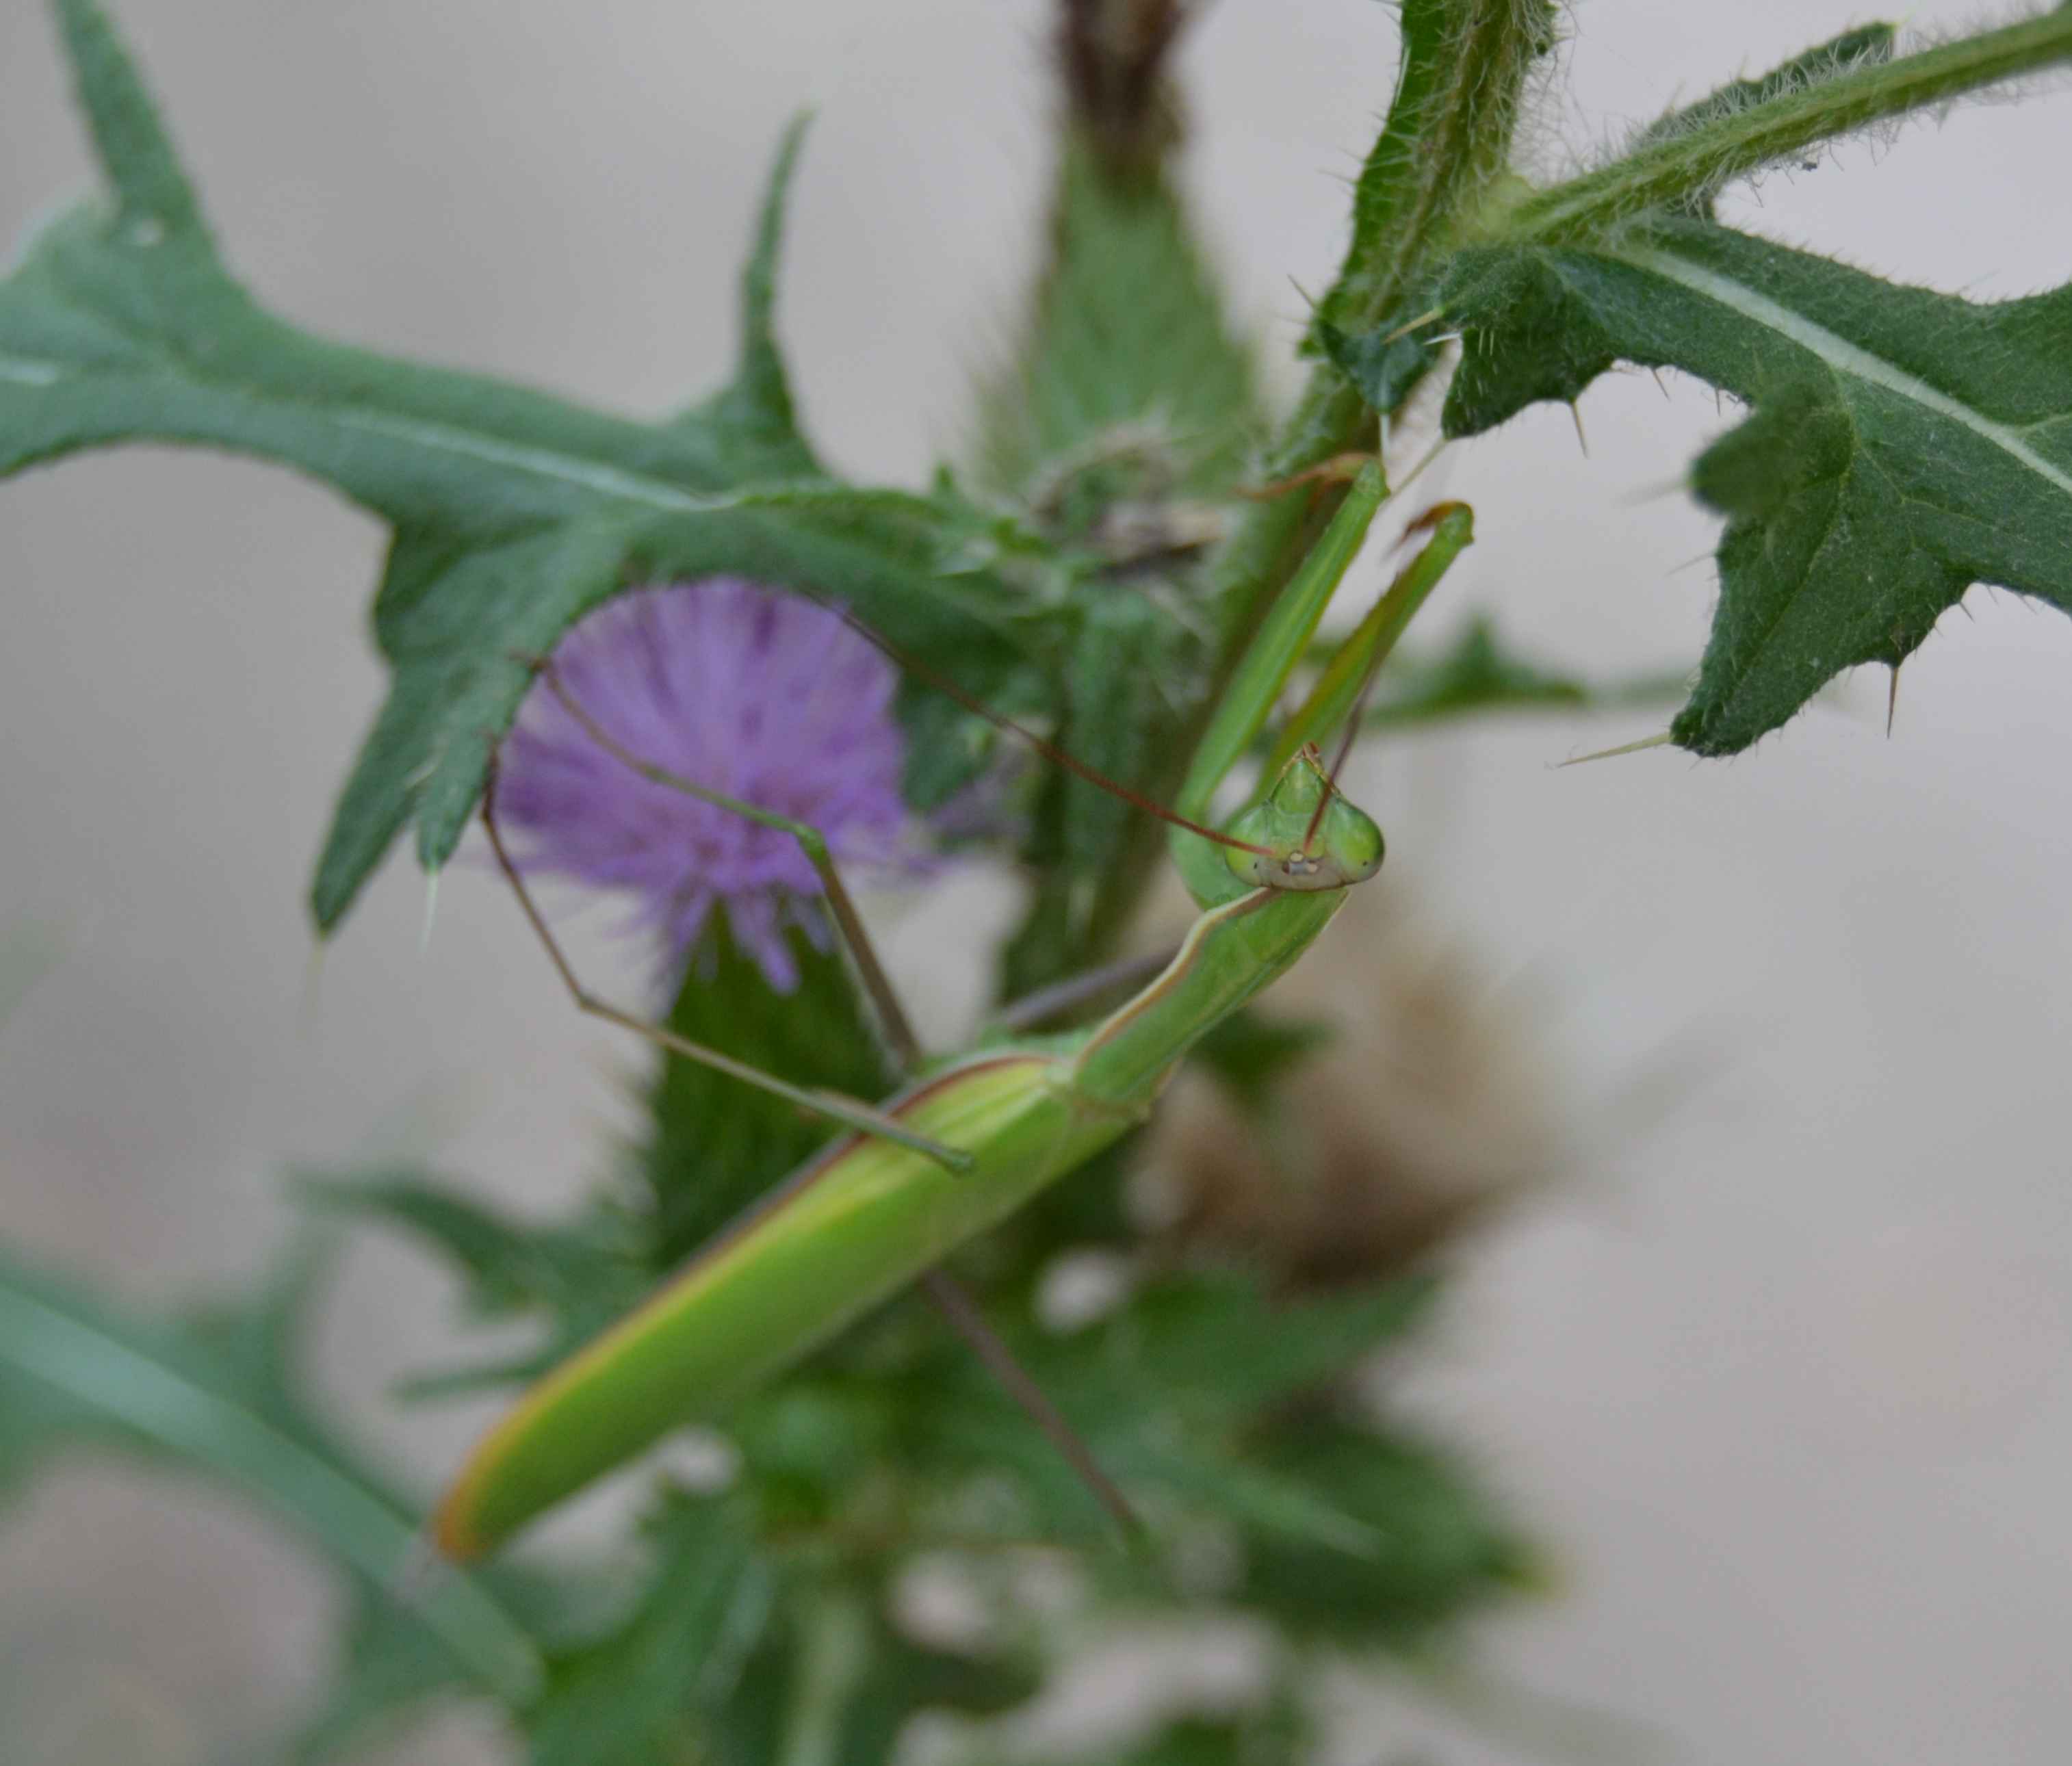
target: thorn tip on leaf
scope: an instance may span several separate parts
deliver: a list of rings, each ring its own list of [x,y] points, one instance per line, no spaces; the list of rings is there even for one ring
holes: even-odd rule
[[[1671,744],[1675,739],[1672,731],[1663,731],[1646,737],[1580,756],[1576,756],[1556,764],[1558,768],[1563,768],[1631,754]]]

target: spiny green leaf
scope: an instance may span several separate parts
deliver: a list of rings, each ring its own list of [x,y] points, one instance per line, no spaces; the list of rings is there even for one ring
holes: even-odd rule
[[[1696,690],[1672,728],[1679,745],[1704,755],[1732,754],[1786,721],[1841,669],[1870,661],[1897,666],[1974,581],[1996,584],[2072,610],[2072,283],[2033,297],[1989,304],[1886,282],[1860,271],[1697,220],[1630,231],[1599,248],[1500,246],[1462,253],[1447,282],[1446,306],[1465,331],[1464,355],[1445,408],[1449,434],[1475,434],[1538,399],[1568,400],[1618,360],[1681,368],[1753,406],[1753,416],[1696,463],[1693,487],[1729,518],[1719,551],[1722,594]]]
[[[220,265],[148,96],[102,11],[88,0],[55,0],[103,165],[121,201],[78,209],[46,229],[0,289],[0,475],[87,448],[142,438],[213,446],[282,463],[330,483],[395,529],[373,626],[394,681],[340,800],[312,889],[318,923],[335,926],[403,827],[415,822],[420,861],[434,869],[451,855],[479,795],[491,750],[529,685],[523,657],[545,652],[582,612],[628,583],[734,572],[838,598],[923,659],[953,661],[985,691],[1013,668],[1013,595],[997,573],[968,562],[968,540],[980,520],[948,495],[876,501],[826,481],[797,430],[770,325],[783,195],[798,147],[796,127],[781,150],[744,285],[741,367],[728,389],[675,422],[648,425],[603,415],[542,392],[322,342],[260,310]]]
[[[1181,199],[1162,175],[1120,175],[1083,142],[1069,142],[1061,158],[1050,219],[1050,250],[1015,359],[986,391],[977,453],[989,482],[1028,495],[1073,470],[1128,469],[1100,500],[1182,490],[1207,495],[1227,488],[1242,465],[1260,415],[1252,354],[1227,329],[1219,290],[1194,243]]]
[[[1366,1527],[1370,1546],[1365,1560],[1305,1543],[1281,1530],[1252,1530],[1247,1538],[1245,1568],[1235,1599],[1264,1610],[1282,1628],[1353,1643],[1406,1645],[1492,1597],[1531,1587],[1540,1575],[1537,1556],[1463,1469],[1438,1452],[1406,1437],[1349,1421],[1319,1408],[1282,1423],[1258,1450],[1264,1465]]]
[[[419,1400],[454,1396],[536,1377],[637,1304],[652,1286],[655,1268],[651,1234],[609,1204],[593,1205],[566,1222],[524,1222],[451,1184],[413,1168],[335,1177],[306,1173],[297,1187],[302,1197],[314,1205],[356,1216],[414,1237],[446,1260],[466,1282],[470,1307],[486,1317],[529,1312],[545,1327],[540,1345],[523,1355],[413,1374],[400,1388],[404,1397]]]
[[[1011,360],[985,387],[976,449],[980,473],[1026,505],[1030,522],[1079,549],[1072,593],[1059,603],[1059,680],[1067,699],[1050,729],[1062,745],[1110,776],[1154,796],[1172,787],[1155,769],[1178,747],[1180,721],[1198,696],[1202,645],[1190,639],[1172,610],[1190,596],[1215,511],[1204,501],[1226,494],[1245,464],[1262,422],[1252,351],[1227,326],[1218,283],[1198,249],[1178,190],[1157,165],[1120,162],[1069,128],[1061,150],[1049,219],[1049,245]],[[1101,957],[1138,896],[1158,848],[1119,799],[1087,782],[1054,771],[1037,794],[1024,850],[1039,888],[1001,960],[1006,991],[1025,992]]]
[[[773,318],[787,201],[810,117],[802,113],[788,126],[779,144],[760,215],[755,243],[742,273],[740,310],[742,335],[734,379],[712,401],[685,414],[683,422],[708,426],[735,446],[741,457],[730,463],[744,479],[819,475],[822,469],[797,426],[787,371],[775,340]]]
[[[1166,684],[1181,675],[1173,622],[1141,595],[1113,592],[1087,598],[1084,617],[1067,666],[1068,723],[1077,757],[1110,777],[1125,778],[1141,772],[1145,754],[1154,751],[1161,723],[1170,721],[1174,708],[1165,697]],[[1132,813],[1131,806],[1112,792],[1074,777],[1067,782],[1063,863],[1076,882],[1100,877],[1116,865]]]
[[[1322,1549],[1366,1553],[1366,1525],[1260,1460],[1252,1442],[1279,1407],[1338,1382],[1376,1348],[1409,1332],[1427,1307],[1431,1284],[1418,1280],[1275,1304],[1252,1278],[1231,1272],[1197,1271],[1146,1282],[1097,1323],[1060,1335],[1035,1325],[1026,1290],[997,1296],[987,1315],[1021,1361],[1122,1486],[1210,1518],[1239,1516]],[[941,1485],[1006,1479],[1030,1529],[1043,1538],[1104,1540],[1112,1525],[1052,1446],[972,1360],[941,1330],[899,1332],[896,1316],[831,1361],[804,1430],[796,1413],[790,1436],[821,1443],[808,1481],[829,1483],[875,1455],[892,1456],[918,1480]],[[770,1400],[752,1423],[751,1464],[771,1467],[779,1399]]]
[[[1383,416],[1394,413],[1437,359],[1437,351],[1414,330],[1377,330],[1353,335],[1321,319],[1315,327],[1316,337],[1326,357],[1346,375],[1365,401]]]
[[[86,111],[100,158],[113,176],[125,220],[156,222],[169,232],[202,236],[204,231],[199,208],[146,92],[101,9],[91,0],[57,0],[56,10],[82,105]]]
[[[312,1268],[304,1256],[246,1306],[213,1308],[183,1327],[141,1320],[0,1251],[0,1469],[18,1477],[34,1460],[76,1447],[145,1453],[204,1471],[268,1505],[374,1588],[395,1587],[422,1549],[417,1522],[381,1482],[359,1464],[303,1407],[294,1359]],[[423,1592],[418,1616],[478,1680],[516,1702],[530,1696],[538,1668],[531,1641],[473,1580],[450,1575]]]
[[[298,1196],[314,1205],[393,1226],[415,1236],[455,1267],[468,1283],[470,1304],[487,1316],[537,1308],[559,1310],[578,1304],[583,1295],[646,1283],[643,1248],[629,1222],[600,1207],[569,1223],[544,1225],[522,1221],[453,1185],[413,1166],[335,1177],[313,1173],[297,1174]]]

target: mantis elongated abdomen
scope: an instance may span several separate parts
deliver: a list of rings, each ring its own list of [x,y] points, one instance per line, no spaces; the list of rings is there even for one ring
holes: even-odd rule
[[[1260,889],[1204,914],[1163,975],[1104,1022],[1077,1037],[995,1048],[927,1078],[882,1107],[920,1133],[974,1154],[974,1171],[958,1173],[906,1148],[857,1135],[834,1142],[704,1248],[658,1294],[542,1381],[479,1448],[438,1511],[438,1538],[449,1555],[467,1558],[491,1548],[536,1514],[682,1423],[713,1415],[871,1308],[1142,1120],[1189,1045],[1284,971],[1343,905],[1343,890],[1297,895]]]

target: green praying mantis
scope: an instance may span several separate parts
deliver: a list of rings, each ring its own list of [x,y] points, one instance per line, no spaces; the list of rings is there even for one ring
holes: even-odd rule
[[[835,1140],[701,1249],[644,1304],[543,1377],[474,1450],[436,1511],[434,1536],[448,1558],[466,1559],[492,1550],[545,1510],[684,1423],[711,1418],[901,1288],[919,1279],[1112,1508],[1128,1511],[1064,1424],[987,1337],[959,1291],[935,1269],[946,1256],[1142,1121],[1190,1049],[1297,961],[1383,857],[1381,830],[1335,786],[1368,683],[1406,625],[1474,535],[1467,506],[1441,503],[1411,524],[1422,546],[1336,652],[1270,747],[1255,794],[1219,831],[1208,823],[1219,786],[1249,756],[1388,492],[1379,462],[1362,465],[1328,525],[1272,606],[1204,733],[1174,809],[1170,852],[1201,911],[1177,952],[1148,984],[1091,1028],[1063,1034],[987,1040],[968,1054],[922,1066],[916,1041],[815,832],[682,779],[617,746],[543,667],[543,679],[600,744],[646,775],[794,834],[813,862],[892,1045],[917,1077],[879,1103],[790,1085],[595,999],[574,976],[505,851],[495,821],[493,774],[483,812],[495,853],[569,990],[583,1008],[827,1117],[852,1131]],[[1053,758],[1107,783],[1028,731],[1018,732]],[[1342,729],[1338,754],[1327,767],[1317,744]]]

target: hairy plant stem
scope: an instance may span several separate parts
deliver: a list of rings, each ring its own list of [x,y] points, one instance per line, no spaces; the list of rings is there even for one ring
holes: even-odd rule
[[[1724,184],[1827,140],[2072,60],[2072,5],[2053,11],[1922,51],[1837,75],[1662,140],[1604,168],[1536,194],[1492,220],[1490,232],[1508,242],[1578,243],[1635,214],[1708,194]]]
[[[1318,307],[1318,316],[1346,330],[1367,330],[1408,314],[1408,302],[1466,218],[1479,210],[1491,186],[1506,176],[1522,94],[1534,64],[1552,47],[1554,12],[1543,0],[1406,0],[1402,10],[1403,55],[1388,116],[1355,187],[1353,236],[1336,281]],[[1271,602],[1343,498],[1343,488],[1299,489],[1252,507],[1225,546],[1215,565],[1211,593],[1223,636],[1211,708]],[[1336,368],[1318,365],[1262,468],[1269,483],[1292,477],[1338,453],[1375,441],[1375,417]]]

